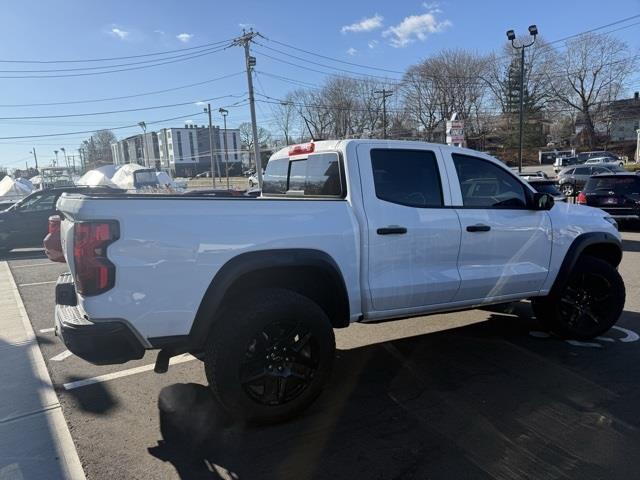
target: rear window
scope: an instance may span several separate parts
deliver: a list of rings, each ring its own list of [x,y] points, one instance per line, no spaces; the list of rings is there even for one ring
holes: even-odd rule
[[[155,171],[149,170],[134,171],[135,185],[138,186],[144,186],[157,185],[158,183],[157,177]]]
[[[310,154],[308,158],[289,161],[289,159],[276,159],[269,162],[267,166],[263,180],[263,194],[285,194],[290,193],[307,196],[342,197],[343,193],[339,157],[336,152]]]
[[[629,176],[622,177],[591,177],[584,188],[585,192],[608,191],[613,191],[618,194],[640,194],[640,179]]]

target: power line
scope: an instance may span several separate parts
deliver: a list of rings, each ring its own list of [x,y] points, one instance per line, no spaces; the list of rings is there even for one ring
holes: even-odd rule
[[[16,140],[24,138],[36,138],[59,137],[70,135],[78,135],[94,133],[105,129],[96,129],[92,130],[87,130],[72,132],[56,133],[52,133],[37,135],[18,135],[7,137],[0,137],[0,140]],[[199,115],[203,112],[198,111],[187,115],[181,115],[177,117],[167,118],[160,120],[156,120],[148,122],[144,122],[148,125],[154,125],[160,123],[169,122],[175,120],[181,120]],[[139,127],[138,123],[128,125],[124,125],[117,127],[112,127],[106,130],[122,130],[128,128]],[[238,104],[226,105],[223,107],[228,108],[240,107],[244,104],[236,103]]]
[[[261,35],[260,36],[266,40],[306,54],[322,58],[335,62],[367,69],[399,74],[404,74],[405,72],[353,62],[347,61],[307,50]],[[561,43],[588,33],[591,33],[611,27],[640,17],[640,13],[632,16],[581,32],[546,43],[542,49],[551,48],[550,45]],[[640,21],[632,24],[623,26],[602,34],[607,35],[614,32],[640,24]],[[305,61],[309,61],[266,46],[267,45],[259,44],[263,47]],[[505,55],[497,58],[510,58],[512,55]],[[320,64],[317,65],[329,68],[336,68]]]
[[[243,71],[190,84],[154,91],[122,96],[96,99],[69,101],[52,102],[42,103],[12,104],[0,104],[1,108],[23,107],[46,106],[53,106],[79,104],[90,103],[96,103],[116,100],[120,100],[160,94],[183,89],[199,86],[244,74],[246,72]]]
[[[48,75],[18,75],[0,76],[3,79],[15,79],[38,78],[60,78],[77,77],[99,75],[115,73],[126,71],[138,70],[152,68],[158,66],[176,63],[185,61],[197,58],[226,50],[229,47],[224,47],[216,50],[208,51],[204,53],[198,53],[188,56],[184,56],[180,58],[172,60],[160,62],[148,65],[137,66],[111,70],[96,72],[75,73]]]
[[[0,120],[22,120],[37,119],[58,118],[81,117],[87,116],[106,115],[120,113],[124,113],[157,109],[170,108],[195,104],[194,100],[188,102],[184,102],[172,104],[160,105],[152,106],[118,110],[94,112],[70,114],[50,115],[30,116],[8,117],[0,117]],[[224,98],[234,97],[235,98],[246,95],[246,93],[240,94],[232,94],[209,98],[201,101],[212,101]]]
[[[224,47],[217,47],[198,51],[193,53],[182,54],[155,59],[132,62],[117,64],[106,65],[91,67],[79,67],[75,68],[53,69],[27,70],[0,70],[0,73],[46,73],[67,72],[84,71],[101,70],[113,68],[148,64],[156,62],[181,58],[196,54],[205,53],[213,53],[224,50]]]
[[[0,63],[28,63],[43,64],[66,63],[84,63],[108,61],[112,61],[163,55],[178,52],[191,51],[206,48],[231,42],[232,38],[220,41],[203,44],[196,46],[158,52],[143,54],[124,56],[105,58],[79,59],[51,60],[16,60],[0,59]]]

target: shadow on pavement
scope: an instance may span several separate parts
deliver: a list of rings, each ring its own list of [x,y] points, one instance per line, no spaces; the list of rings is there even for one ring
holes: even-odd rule
[[[109,412],[117,406],[118,402],[111,393],[104,383],[95,383],[95,384],[84,386],[80,388],[66,390],[61,386],[56,388],[66,395],[70,396],[73,400],[74,404],[73,408],[79,408],[86,412],[90,412],[96,414],[105,414]],[[67,383],[82,380],[86,377],[68,376],[64,382]]]
[[[555,337],[535,338],[528,333],[541,327],[531,317],[528,303],[516,303],[511,313],[494,313],[487,322],[447,331],[337,352],[332,381],[320,398],[301,417],[286,423],[263,428],[235,425],[220,411],[204,385],[178,384],[165,388],[158,398],[163,439],[148,451],[161,460],[171,462],[181,478],[382,478],[631,478],[637,476],[636,459],[640,453],[640,419],[637,415],[640,344],[602,341],[602,348],[579,348]],[[638,321],[638,314],[626,311],[622,322]]]
[[[640,241],[635,240],[623,239],[623,251],[626,252],[640,252]]]
[[[5,260],[5,261],[20,260],[42,259],[46,261],[47,257],[43,249],[30,249],[28,250],[16,250],[5,253],[0,255],[0,261]]]

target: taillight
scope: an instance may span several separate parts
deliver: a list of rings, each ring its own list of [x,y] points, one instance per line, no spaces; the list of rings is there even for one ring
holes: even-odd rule
[[[587,204],[587,198],[584,192],[579,192],[579,193],[576,200],[578,204]]]
[[[48,222],[48,233],[51,234],[56,234],[60,233],[60,224],[61,220],[59,215],[54,215],[49,217]]]
[[[80,294],[86,296],[97,295],[111,289],[115,282],[115,266],[107,259],[107,246],[119,238],[118,226],[117,222],[80,222],[74,224],[74,257],[76,290]]]
[[[289,148],[289,156],[295,156],[297,155],[313,153],[315,149],[315,144],[312,142],[304,144],[300,144],[294,145]]]

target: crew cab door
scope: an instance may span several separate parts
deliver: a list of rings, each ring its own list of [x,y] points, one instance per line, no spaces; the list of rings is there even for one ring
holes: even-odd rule
[[[369,311],[415,310],[430,305],[449,302],[457,292],[460,282],[460,277],[457,270],[457,258],[460,242],[460,224],[454,209],[447,207],[450,202],[450,193],[445,169],[439,151],[425,149],[381,148],[377,145],[359,144],[357,152],[366,222],[363,261],[367,262],[365,281],[369,288]]]
[[[447,160],[453,201],[457,206],[456,211],[459,216],[462,230],[460,254],[458,260],[458,267],[461,277],[461,285],[453,301],[482,301],[486,299],[531,294],[538,292],[547,277],[551,254],[551,222],[547,211],[538,211],[531,208],[531,193],[519,178],[506,168],[490,160],[465,154],[451,153],[447,150],[444,154]]]

